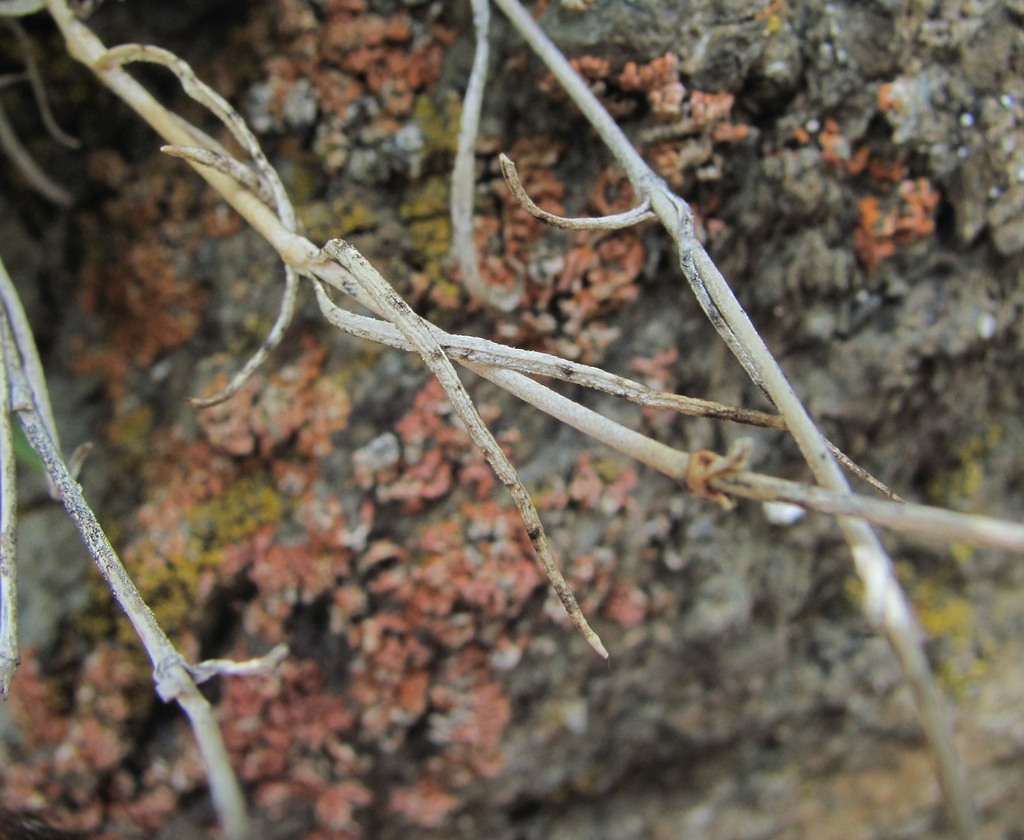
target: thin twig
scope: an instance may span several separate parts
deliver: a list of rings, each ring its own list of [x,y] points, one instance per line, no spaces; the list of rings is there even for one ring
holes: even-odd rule
[[[255,173],[243,163],[232,156],[203,147],[193,147],[165,145],[160,147],[160,151],[170,156],[185,160],[197,165],[210,167],[230,177],[255,194],[270,207],[274,205],[274,197]]]
[[[541,566],[573,623],[594,650],[607,659],[608,652],[583,615],[572,592],[555,562],[537,510],[513,466],[478,414],[465,388],[430,328],[408,305],[366,259],[344,240],[332,240],[324,246],[324,253],[351,277],[380,314],[389,318],[416,350],[443,387],[450,402],[465,425],[474,443],[481,451],[495,473],[515,502]]]
[[[7,373],[8,360],[5,346],[0,346],[0,698],[6,699],[20,661],[18,631],[16,545],[15,534],[16,512],[16,473],[10,410],[10,392]],[[5,317],[0,309],[0,318]]]
[[[463,284],[471,296],[480,303],[504,312],[513,311],[522,295],[522,280],[518,281],[516,287],[506,292],[487,286],[481,274],[474,236],[474,210],[476,145],[489,57],[489,38],[488,31],[490,15],[489,0],[471,0],[475,35],[475,52],[466,92],[463,98],[450,191],[450,215],[452,223],[452,238],[451,251],[459,267]]]
[[[25,179],[30,187],[53,203],[61,207],[69,207],[74,202],[71,193],[58,184],[43,171],[23,146],[10,123],[2,106],[0,106],[0,149],[11,161]]]
[[[0,261],[0,303],[6,316],[20,360],[21,367],[30,384],[35,406],[56,448],[60,451],[60,441],[42,365],[31,329],[19,295],[1,259]],[[47,480],[50,497],[59,501],[59,495],[48,475]]]
[[[521,183],[515,164],[509,157],[502,153],[499,157],[499,163],[506,182],[514,196],[527,211],[536,218],[554,227],[571,230],[615,230],[631,227],[641,222],[657,218],[652,210],[649,199],[645,199],[636,207],[621,213],[597,217],[564,217],[543,210],[532,200]]]
[[[42,10],[45,5],[45,0],[0,0],[0,17],[15,17],[27,15]]]
[[[257,170],[258,186],[250,189],[251,177],[241,173],[248,171],[228,163],[230,159],[219,146],[208,148],[205,154],[189,144],[169,144],[163,150],[187,160],[195,166],[204,166],[221,172],[261,199],[268,194],[279,221],[289,231],[294,231],[296,226],[294,210],[278,174],[268,161],[257,139],[243,119],[226,100],[198,78],[187,63],[169,51],[148,45],[126,44],[104,52],[93,68],[102,76],[133,62],[153,63],[167,68],[177,77],[184,91],[193,99],[215,115],[250,156]],[[293,318],[297,297],[298,277],[292,267],[285,263],[285,286],[277,317],[268,334],[260,346],[223,389],[210,397],[192,398],[189,402],[198,407],[210,407],[226,400],[239,390],[279,344]],[[193,128],[189,133],[198,139],[204,136]]]
[[[157,692],[164,701],[176,701],[187,713],[204,761],[213,799],[225,833],[232,840],[247,840],[250,836],[250,826],[241,790],[231,766],[225,746],[209,705],[196,686],[185,665],[184,660],[164,633],[121,562],[55,446],[38,411],[29,381],[16,362],[18,351],[5,319],[1,318],[0,329],[7,372],[10,381],[11,409],[16,412],[30,444],[37,454],[60,493],[62,501],[112,592],[130,620],[152,661]]]
[[[687,468],[689,453],[664,445],[580,405],[522,374],[547,376],[597,389],[643,405],[778,429],[785,429],[778,416],[662,392],[601,370],[534,351],[518,350],[473,336],[453,335],[431,326],[436,341],[449,357],[557,419],[672,478],[680,479]],[[712,481],[716,489],[733,496],[760,501],[784,501],[809,510],[832,515],[858,517],[887,528],[948,540],[987,546],[1024,554],[1024,524],[898,501],[882,501],[847,493],[839,493],[752,472],[731,472]],[[390,323],[344,310],[332,301],[319,283],[314,284],[318,301],[328,322],[351,335],[414,353],[415,347]]]
[[[11,19],[4,22],[13,33],[18,42],[25,68],[25,79],[29,82],[40,116],[47,131],[54,140],[69,149],[80,148],[81,142],[60,128],[51,110],[43,81],[33,54],[30,41],[23,28],[17,20]]]
[[[647,199],[675,242],[681,270],[704,311],[754,382],[766,393],[779,411],[819,484],[840,494],[850,488],[820,433],[714,263],[693,236],[693,214],[687,203],[670,191],[664,181],[652,171],[604,107],[518,0],[494,0],[592,125],[623,168],[639,196]],[[928,667],[921,643],[922,633],[893,570],[892,562],[869,525],[864,520],[840,517],[836,520],[851,548],[854,564],[865,590],[864,609],[868,620],[884,630],[914,695],[922,722],[937,760],[940,782],[953,824],[961,838],[974,837],[976,821],[963,766],[956,755],[944,703]]]

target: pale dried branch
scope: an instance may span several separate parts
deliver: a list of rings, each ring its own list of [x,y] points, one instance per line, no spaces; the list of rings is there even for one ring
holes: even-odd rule
[[[0,105],[0,149],[8,158],[25,179],[29,186],[54,204],[63,207],[69,207],[74,202],[71,193],[61,186],[42,170],[21,143],[7,117],[4,109]]]
[[[287,657],[289,650],[287,645],[279,644],[266,654],[260,657],[240,662],[232,660],[220,659],[205,660],[197,664],[185,666],[196,682],[200,684],[218,675],[233,676],[248,676],[265,675],[274,671],[283,661]]]
[[[687,203],[671,192],[665,182],[652,171],[618,125],[525,8],[516,0],[494,0],[581,111],[626,172],[638,196],[651,202],[651,206],[675,243],[681,270],[705,313],[747,372],[778,409],[819,484],[835,492],[848,492],[848,484],[824,439],[716,266],[694,236],[693,214]],[[921,720],[937,761],[939,778],[951,819],[960,837],[974,837],[976,821],[963,766],[956,755],[945,705],[928,667],[921,642],[922,633],[893,570],[892,562],[869,525],[862,519],[840,517],[836,519],[851,550],[856,570],[865,587],[864,610],[869,621],[884,630],[915,696]]]
[[[488,31],[490,15],[489,0],[471,0],[476,40],[474,58],[462,106],[450,192],[450,215],[452,223],[452,241],[451,250],[460,270],[462,281],[468,293],[480,303],[506,313],[514,309],[522,295],[523,281],[519,280],[515,288],[504,292],[488,286],[481,275],[474,236],[475,154],[489,55],[489,40]]]
[[[273,206],[274,198],[263,182],[252,169],[230,155],[204,147],[194,147],[165,145],[160,147],[160,151],[170,156],[185,160],[197,165],[210,167],[232,178],[246,189],[254,193],[269,206]]]
[[[45,0],[0,0],[0,17],[14,17],[23,16],[34,13],[43,9],[45,5]]]
[[[1,259],[0,261],[0,306],[6,317],[19,358],[19,363],[30,385],[32,397],[35,402],[35,407],[58,451],[60,447],[60,441],[42,365],[31,329],[19,295]],[[47,479],[50,497],[59,501],[59,495],[48,475]],[[73,475],[77,475],[77,470],[73,470]],[[6,363],[15,363],[12,359]]]
[[[18,633],[16,543],[15,527],[16,517],[16,473],[10,410],[10,392],[7,374],[7,360],[4,348],[0,345],[0,698],[6,699],[20,660]],[[0,262],[0,273],[4,269]]]
[[[476,337],[450,334],[431,325],[434,337],[447,356],[560,421],[674,479],[684,481],[690,453],[667,446],[584,407],[523,374],[547,376],[613,394],[646,406],[675,410],[685,414],[723,419],[781,430],[785,428],[778,416],[678,395],[668,394],[604,371],[534,351],[519,350]],[[846,492],[839,493],[758,473],[731,470],[727,475],[707,476],[710,489],[749,500],[783,502],[828,515],[859,517],[880,526],[942,540],[988,546],[1024,555],[1024,526],[1017,523],[910,503],[876,500]],[[351,335],[414,353],[415,347],[392,324],[342,309],[333,302],[318,282],[314,287],[321,310],[328,322]]]
[[[916,534],[936,541],[959,542],[995,548],[1024,555],[1024,524],[973,514],[968,514],[904,501],[896,502],[870,498],[847,492],[837,492],[761,474],[746,472],[734,472],[714,479],[711,483],[714,488],[728,494],[754,500],[790,503],[805,509],[838,517],[858,518],[889,529]]]
[[[514,196],[527,211],[536,218],[556,228],[572,230],[615,230],[630,227],[638,223],[656,218],[652,211],[649,199],[645,199],[640,205],[625,212],[598,217],[564,217],[545,211],[533,202],[523,186],[514,163],[509,157],[502,153],[499,157],[499,163],[506,182]]]
[[[466,427],[474,443],[481,451],[498,478],[513,498],[541,566],[572,622],[595,651],[607,659],[608,652],[583,615],[572,592],[555,562],[538,513],[517,472],[478,414],[465,388],[430,328],[357,250],[343,240],[332,240],[325,245],[323,252],[351,277],[377,312],[390,320],[413,346],[443,387],[449,400]]]
[[[130,620],[153,663],[156,690],[163,700],[177,702],[187,713],[204,761],[214,803],[226,835],[233,840],[247,840],[250,836],[250,826],[241,790],[230,764],[226,749],[209,705],[196,686],[183,660],[157,622],[114,550],[59,452],[36,406],[40,401],[22,368],[23,364],[5,315],[0,317],[0,338],[3,348],[4,368],[9,382],[10,408],[18,417],[27,438],[59,492],[64,505],[112,592]]]
[[[185,144],[170,144],[161,150],[187,160],[196,167],[209,167],[221,172],[244,188],[272,206],[282,225],[289,231],[294,231],[296,224],[294,210],[278,174],[268,161],[257,139],[242,118],[228,102],[197,77],[188,64],[169,51],[148,45],[127,44],[105,51],[95,68],[100,74],[109,74],[111,70],[135,62],[153,63],[164,67],[174,73],[186,93],[216,116],[249,155],[256,169],[256,174],[226,154],[219,145],[209,144],[204,148]],[[298,277],[292,267],[285,263],[285,286],[277,317],[269,332],[260,346],[223,389],[210,397],[190,399],[196,407],[209,407],[224,401],[239,390],[279,344],[293,318],[297,297]],[[185,130],[197,139],[203,140],[206,135],[186,124]]]
[[[69,149],[80,148],[80,141],[61,129],[56,120],[50,107],[44,84],[27,35],[21,25],[14,19],[4,21],[6,25],[16,38],[25,68],[24,78],[28,81],[40,116],[47,131],[54,140]]]

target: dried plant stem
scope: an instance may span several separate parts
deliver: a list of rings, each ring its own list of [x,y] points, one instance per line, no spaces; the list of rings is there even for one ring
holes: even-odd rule
[[[558,49],[517,0],[494,0],[595,128],[600,137],[624,169],[639,198],[647,200],[675,242],[682,271],[704,311],[755,383],[764,390],[781,414],[817,481],[825,488],[841,493],[850,489],[824,439],[714,263],[693,236],[693,215],[688,205],[670,191],[664,181],[649,168],[630,141]],[[838,517],[838,523],[852,551],[855,568],[865,587],[864,609],[869,621],[883,629],[899,660],[918,706],[919,714],[937,762],[939,778],[953,824],[961,838],[974,837],[976,822],[963,767],[953,748],[949,721],[940,693],[929,670],[921,643],[922,633],[893,570],[892,563],[870,526],[861,519]]]
[[[43,367],[37,351],[33,335],[19,295],[1,259],[0,261],[0,300],[10,328],[14,344],[20,357],[21,366],[29,384],[35,408],[46,428],[48,434],[59,452],[60,441],[45,379]]]
[[[641,222],[656,219],[655,214],[651,211],[649,200],[645,200],[638,206],[622,213],[590,218],[579,218],[559,216],[545,211],[537,205],[527,193],[520,180],[515,164],[509,157],[502,153],[499,157],[499,163],[504,177],[514,196],[531,215],[556,228],[572,230],[615,230],[631,227]]]
[[[521,286],[504,293],[488,287],[481,275],[474,236],[474,197],[476,188],[475,167],[475,153],[489,57],[489,44],[488,31],[490,16],[489,0],[471,0],[476,41],[474,58],[465,94],[463,98],[456,152],[452,175],[450,195],[450,214],[452,222],[452,253],[458,264],[464,286],[472,297],[485,305],[507,312],[515,307],[521,296]]]
[[[224,744],[208,703],[199,691],[182,658],[162,630],[119,559],[57,449],[37,409],[31,385],[17,362],[18,352],[6,320],[0,318],[6,373],[9,378],[11,409],[17,414],[29,442],[38,455],[60,494],[62,501],[115,597],[126,613],[152,661],[157,692],[164,701],[176,701],[188,715],[205,764],[215,806],[227,837],[233,840],[244,840],[250,836],[250,827],[242,793],[230,764]]]
[[[45,87],[36,61],[33,56],[30,40],[23,28],[15,19],[8,19],[5,23],[17,40],[25,67],[25,77],[31,88],[38,112],[47,131],[52,138],[65,147],[71,149],[79,148],[80,142],[62,129],[58,124],[49,105]],[[4,17],[1,10],[0,17]]]
[[[74,202],[71,194],[42,170],[20,142],[2,107],[0,107],[0,150],[7,156],[33,189],[53,203],[61,207],[68,207]]]
[[[546,376],[581,385],[630,400],[644,406],[674,410],[684,414],[710,417],[781,430],[786,428],[778,416],[662,392],[605,371],[538,352],[509,347],[477,337],[450,334],[430,324],[435,340],[449,357],[557,419],[677,480],[686,470],[689,453],[659,443],[589,409],[520,374]],[[715,489],[731,496],[760,501],[783,501],[823,514],[861,518],[880,526],[942,540],[965,542],[1024,554],[1024,524],[909,503],[878,500],[846,492],[839,493],[762,474],[736,470],[711,481]],[[351,335],[414,353],[415,348],[393,324],[342,309],[330,299],[320,283],[314,285],[321,310],[328,322]]]
[[[6,699],[20,660],[18,635],[16,543],[15,536],[16,510],[16,475],[10,409],[10,392],[6,368],[6,358],[0,358],[0,698]]]
[[[44,0],[0,0],[0,17],[14,17],[27,15],[38,11],[44,8],[45,4]]]
[[[572,622],[595,651],[607,659],[608,652],[584,617],[570,588],[556,565],[538,513],[515,469],[480,417],[451,363],[438,343],[431,328],[422,320],[359,252],[343,240],[333,240],[324,247],[325,253],[354,279],[375,310],[389,318],[415,348],[444,388],[447,396],[471,437],[515,502],[541,566]]]
[[[188,95],[215,115],[250,156],[256,170],[249,178],[239,171],[245,169],[244,165],[231,158],[219,147],[209,148],[174,145],[164,148],[200,167],[212,168],[250,189],[254,179],[256,183],[254,191],[263,200],[269,195],[280,223],[289,231],[294,231],[296,224],[294,210],[277,172],[268,162],[256,137],[229,103],[195,76],[189,65],[167,50],[146,45],[128,44],[107,50],[94,68],[101,76],[128,63],[139,62],[158,64],[174,73]],[[259,348],[221,391],[211,397],[193,399],[192,403],[199,407],[208,407],[224,401],[236,392],[264,362],[270,353],[280,342],[293,317],[297,296],[298,276],[291,266],[285,263],[285,287],[278,315],[269,333]],[[196,140],[210,142],[205,135],[185,123],[182,128]]]

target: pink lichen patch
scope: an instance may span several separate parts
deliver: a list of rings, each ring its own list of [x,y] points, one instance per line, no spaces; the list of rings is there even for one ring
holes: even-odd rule
[[[58,701],[54,685],[41,681],[34,657],[23,664],[10,705],[15,719],[24,724],[25,739],[17,749],[20,755],[0,767],[0,785],[3,789],[5,806],[46,810],[48,819],[74,830],[92,833],[134,792],[134,788],[114,785],[118,771],[133,748],[130,728],[149,707],[151,679],[148,671],[129,651],[102,641],[90,653],[81,672],[74,675],[73,697],[66,705]],[[137,701],[133,709],[130,697]]]
[[[197,419],[206,437],[214,446],[231,455],[247,455],[258,451],[265,458],[278,446],[297,436],[297,451],[307,455],[324,456],[332,450],[331,435],[346,428],[351,407],[347,394],[338,376],[326,376],[322,373],[327,349],[307,337],[300,357],[273,374],[257,373],[230,399],[199,411]],[[225,371],[204,386],[203,393],[213,392],[227,384]],[[224,368],[224,356],[214,362]]]
[[[458,659],[449,659],[430,693],[431,706],[435,710],[429,717],[429,737],[432,743],[446,746],[442,761],[431,762],[432,766],[442,772],[449,789],[466,787],[480,777],[494,777],[505,764],[500,749],[501,737],[510,718],[510,704],[502,686],[492,680],[490,668],[486,664],[486,650],[471,646]]]
[[[631,581],[625,580],[619,580],[613,586],[606,600],[602,611],[605,616],[619,624],[623,629],[629,629],[638,625],[645,621],[648,615],[650,604],[648,596]]]
[[[102,320],[104,340],[80,346],[74,356],[76,369],[83,374],[99,373],[103,376],[109,393],[115,397],[122,397],[128,373],[132,366],[148,368],[165,352],[181,345],[193,336],[200,322],[200,315],[206,295],[193,279],[179,275],[175,246],[156,241],[151,231],[148,236],[125,246],[109,263],[88,265],[83,270],[80,299],[85,310]]]
[[[653,388],[665,389],[670,387],[670,383],[674,380],[673,369],[679,358],[678,348],[673,347],[659,352],[652,357],[637,357],[630,361],[629,368],[644,375],[646,384]]]
[[[76,369],[86,374],[100,373],[110,396],[123,397],[128,373],[135,368],[148,368],[164,354],[191,339],[198,326],[208,293],[198,281],[183,271],[187,256],[203,241],[202,225],[194,220],[200,193],[193,182],[181,178],[174,163],[164,160],[141,177],[118,161],[114,166],[117,194],[103,204],[99,217],[83,217],[82,243],[89,243],[79,283],[79,301],[85,311],[100,321],[100,336],[80,337],[73,357]]]
[[[309,661],[287,660],[273,676],[257,679],[236,679],[225,681],[220,713],[226,745],[234,755],[242,777],[253,786],[256,800],[266,807],[307,802],[314,808],[323,828],[344,819],[347,827],[352,818],[351,811],[369,802],[367,790],[356,780],[367,764],[341,738],[353,728],[355,718],[345,699],[325,690],[325,681],[319,666]]]
[[[372,795],[366,787],[351,781],[342,781],[327,788],[316,800],[314,810],[318,825],[323,828],[336,832],[355,829],[354,814],[357,809],[369,805],[372,801]]]
[[[638,483],[637,475],[633,467],[623,467],[610,463],[595,464],[592,455],[588,452],[582,452],[578,457],[576,469],[571,479],[567,489],[569,499],[584,510],[598,510],[607,515],[612,515],[626,508],[632,508],[634,504],[632,494]]]
[[[591,363],[599,361],[608,345],[619,333],[602,319],[638,299],[636,281],[643,268],[646,251],[635,231],[607,232],[583,231],[573,234],[567,252],[564,245],[565,234],[554,232],[526,212],[503,185],[499,190],[503,203],[501,237],[494,237],[485,248],[484,272],[491,270],[486,254],[500,242],[503,250],[495,264],[494,284],[512,280],[523,288],[522,311],[498,329],[501,340],[524,346],[532,346]],[[561,152],[546,139],[539,149],[535,138],[509,153],[516,162],[526,190],[533,200],[547,211],[564,215],[565,186],[554,177],[550,168]],[[635,196],[620,172],[610,168],[597,179],[587,200],[583,215],[615,213],[636,206]]]
[[[586,79],[591,80],[599,80],[604,79],[609,75],[611,67],[610,62],[606,59],[593,56],[581,56],[570,61],[571,66]]]
[[[413,514],[420,512],[429,501],[435,500],[447,494],[453,485],[452,467],[441,450],[433,449],[428,451],[415,463],[406,466],[395,480],[377,488],[377,499],[382,502],[402,501],[404,513]]]
[[[575,503],[586,509],[595,509],[604,490],[604,484],[593,467],[592,456],[589,452],[583,452],[579,456],[575,473],[568,487],[569,498]]]
[[[476,483],[482,490],[488,490],[494,483],[484,475],[489,469],[478,450],[471,445],[469,437],[448,401],[443,389],[435,379],[431,379],[417,394],[412,409],[395,424],[401,456],[393,441],[387,441],[386,469],[372,471],[364,465],[360,472],[364,484],[375,484],[375,498],[381,502],[401,502],[405,513],[421,512],[428,504],[449,494],[460,471],[464,472],[464,481]],[[477,407],[485,421],[495,418],[497,411],[485,405]],[[365,464],[370,463],[370,453],[359,458]]]
[[[251,26],[249,39],[255,52],[265,51],[267,42],[275,44],[275,51],[263,58],[264,80],[259,84],[260,117],[278,130],[286,129],[296,114],[316,110],[326,118],[319,123],[318,150],[326,166],[333,171],[346,165],[350,144],[392,135],[411,117],[417,95],[431,89],[441,76],[444,52],[455,36],[450,30],[411,11],[400,10],[390,15],[373,14],[363,2],[332,2],[321,4],[321,13],[315,16],[307,6],[287,0],[278,0],[280,14],[273,19],[277,32],[269,38],[264,24]],[[352,106],[361,101],[367,105],[355,113]],[[303,118],[315,119],[315,112]]]
[[[696,128],[715,128],[725,121],[730,115],[735,101],[734,95],[727,93],[712,93],[694,90],[689,99],[690,112]]]
[[[653,357],[645,358],[635,357],[629,364],[630,369],[643,375],[644,385],[669,393],[674,392],[677,386],[676,364],[679,358],[678,350],[674,347],[657,353]],[[661,409],[644,406],[643,411],[644,419],[653,427],[665,433],[677,415],[669,409]]]
[[[289,605],[311,603],[316,599],[332,590],[349,571],[349,557],[347,552],[329,553],[317,552],[307,543],[296,543],[292,545],[274,544],[256,557],[248,572],[249,579],[255,583],[269,603],[278,599]]]
[[[623,90],[644,92],[647,96],[650,107],[657,118],[667,121],[678,119],[682,111],[686,89],[679,79],[678,66],[678,57],[672,52],[642,65],[632,62],[628,62],[618,78],[618,84]]]
[[[562,564],[566,578],[574,592],[585,615],[597,615],[612,587],[616,558],[612,548],[601,546],[589,552],[575,554]],[[549,597],[546,606],[547,616],[563,626],[570,626],[569,621],[557,599]]]
[[[58,686],[44,678],[40,670],[37,652],[34,648],[27,648],[22,653],[22,658],[8,702],[8,708],[28,749],[34,749],[43,744],[56,742],[65,737],[68,723],[60,702]]]
[[[391,810],[411,824],[424,828],[439,828],[446,818],[459,804],[459,799],[446,791],[435,782],[429,779],[421,779],[414,786],[399,788],[393,792],[390,802]]]

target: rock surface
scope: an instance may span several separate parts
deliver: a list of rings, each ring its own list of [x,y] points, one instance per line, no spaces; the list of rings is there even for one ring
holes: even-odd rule
[[[849,554],[830,521],[811,515],[781,526],[750,502],[727,513],[468,377],[469,390],[531,487],[569,580],[612,654],[605,665],[574,635],[536,569],[514,510],[418,361],[335,333],[324,324],[307,287],[296,322],[264,371],[225,407],[198,413],[184,401],[236,369],[272,323],[281,286],[273,255],[178,163],[158,156],[154,138],[64,56],[43,18],[28,23],[47,59],[55,110],[84,143],[74,154],[32,143],[80,197],[64,217],[29,195],[8,166],[0,174],[9,205],[0,251],[28,302],[51,375],[65,447],[96,441],[82,483],[160,619],[188,657],[248,657],[286,640],[294,655],[275,677],[225,681],[211,690],[264,838],[939,838],[947,835],[930,761],[894,657],[861,617]],[[1006,2],[595,1],[581,9],[552,0],[539,18],[653,164],[698,210],[701,235],[827,436],[906,498],[1014,519],[1024,507],[1021,251],[1024,247],[1024,10]],[[524,288],[517,310],[497,316],[466,300],[448,261],[447,180],[472,37],[465,4],[342,0],[207,5],[109,4],[93,20],[106,41],[149,40],[177,51],[256,125],[313,241],[349,237],[425,316],[447,328],[548,350],[682,393],[763,408],[763,401],[699,315],[660,230],[570,235],[527,222],[499,183],[497,150],[515,158],[532,195],[555,210],[590,215],[626,208],[632,196],[594,136],[504,22],[496,19],[491,80],[478,156],[477,230],[486,281]],[[196,751],[176,714],[155,704],[146,663],[99,582],[46,503],[27,483],[20,523],[24,565],[49,541],[64,573],[22,572],[29,647],[9,704],[0,774],[8,807],[38,809],[96,837],[193,837],[212,823]],[[929,637],[929,654],[952,708],[986,838],[1009,837],[1023,821],[1024,572],[1014,558],[997,552],[886,536]],[[781,434],[676,417],[586,395],[586,404],[681,448],[725,450],[740,435],[753,437],[758,470],[803,479],[799,455]],[[30,106],[10,96],[17,130],[38,133]],[[163,77],[151,76],[165,100],[196,114]]]

